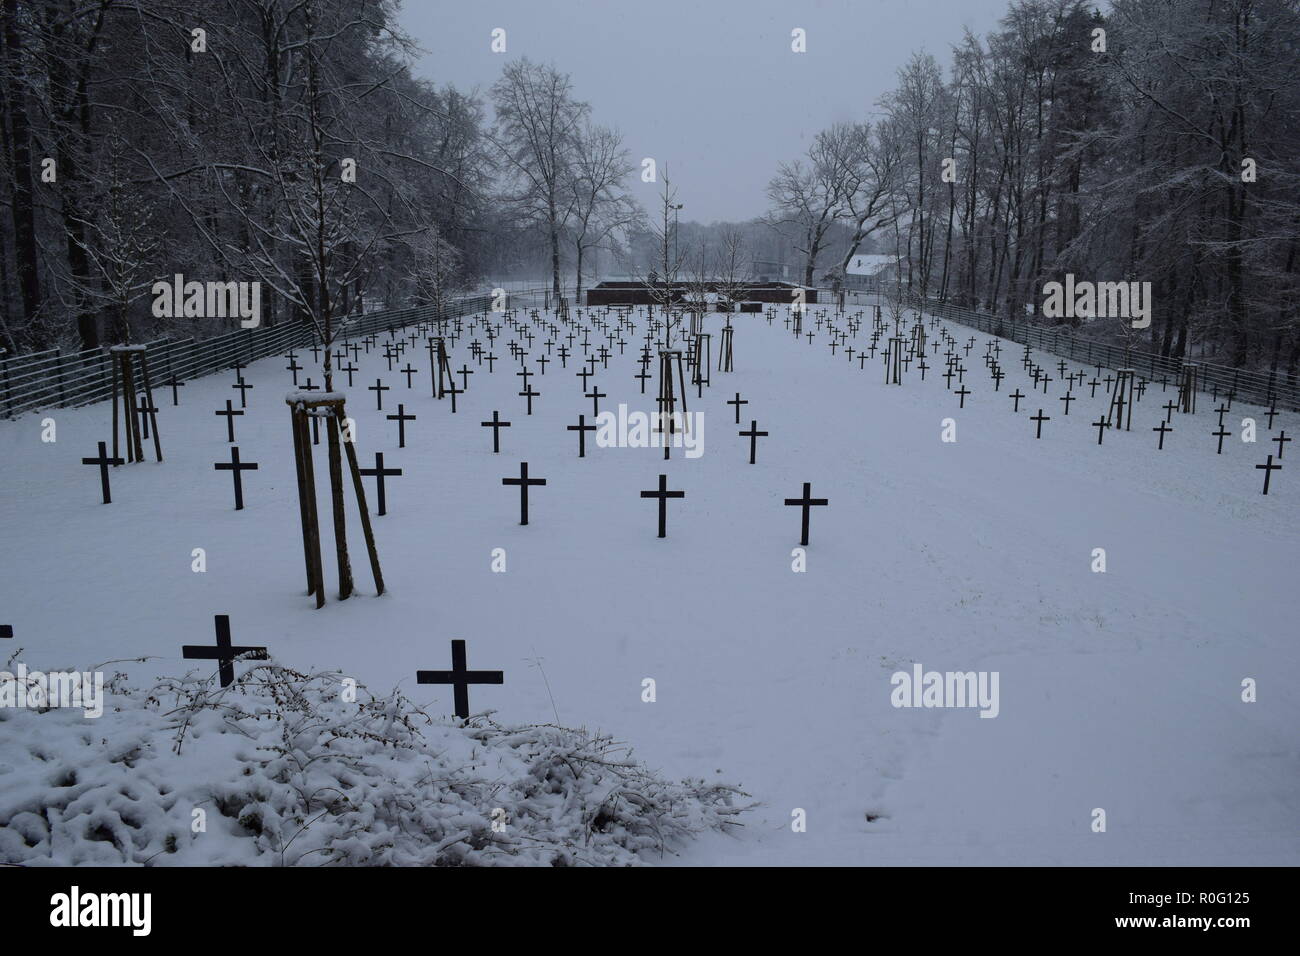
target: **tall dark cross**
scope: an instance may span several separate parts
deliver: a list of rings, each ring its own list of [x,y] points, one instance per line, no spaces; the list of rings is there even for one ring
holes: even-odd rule
[[[494,409],[492,421],[485,421],[480,423],[482,427],[491,427],[493,430],[493,449],[494,453],[499,453],[499,446],[500,428],[505,427],[510,427],[511,423],[507,421],[503,422],[499,420],[499,412]]]
[[[182,645],[182,654],[184,659],[215,660],[219,662],[219,676],[220,686],[227,687],[234,681],[234,670],[233,663],[236,658],[246,655],[252,659],[261,660],[267,659],[267,651],[265,646],[232,646],[231,635],[228,615],[215,615],[216,646]]]
[[[99,465],[101,476],[102,499],[104,504],[111,503],[111,498],[108,465],[118,466],[124,464],[124,459],[117,457],[110,458],[107,453],[106,441],[99,441],[98,446],[99,458],[82,458],[83,465]]]
[[[1160,425],[1152,428],[1153,431],[1157,431],[1159,433],[1158,440],[1158,450],[1163,450],[1163,442],[1165,434],[1173,430],[1166,422],[1161,421]]]
[[[504,683],[503,671],[472,671],[467,669],[467,658],[464,640],[454,639],[450,642],[452,646],[452,669],[448,671],[417,671],[417,684],[451,684],[454,689],[454,713],[459,719],[466,720],[470,717],[468,698],[468,688],[470,684],[489,684],[500,685]]]
[[[217,410],[213,413],[218,416],[222,416],[227,417],[228,443],[232,443],[236,440],[234,431],[233,418],[236,416],[242,416],[246,413],[241,410],[234,410],[232,400],[227,399],[225,403],[225,410]]]
[[[246,390],[256,387],[246,383],[241,375],[236,383],[232,384],[232,388],[240,390],[241,396],[241,408],[246,408]]]
[[[294,387],[296,388],[298,384],[298,378],[297,373],[304,368],[296,363],[296,358],[291,357],[290,365],[286,366],[286,370],[290,370],[292,374]]]
[[[532,412],[532,401],[534,397],[539,397],[541,393],[537,392],[529,385],[522,391],[517,394],[526,398],[527,404],[527,415],[531,416]]]
[[[1270,407],[1267,413],[1268,420],[1267,427],[1270,431],[1272,429],[1274,420],[1277,414],[1276,407],[1276,400],[1274,399],[1271,403]]]
[[[451,395],[451,411],[454,415],[457,411],[456,396],[464,392],[464,389],[458,388],[455,384],[453,379],[444,389],[445,393]]]
[[[960,396],[959,403],[959,408],[964,409],[964,398],[971,393],[964,385],[954,393]]]
[[[339,371],[346,373],[348,377],[348,386],[349,388],[353,387],[353,374],[360,369],[350,362],[346,366],[340,365],[339,367]]]
[[[652,377],[647,373],[645,364],[642,366],[640,373],[634,376],[634,378],[640,380],[641,386],[641,394],[645,394],[645,382]]]
[[[377,500],[378,508],[377,513],[380,517],[386,514],[386,477],[402,475],[402,469],[384,469],[383,452],[376,452],[376,463],[374,468],[368,469],[359,469],[359,475],[377,478]]]
[[[582,388],[585,390],[587,386],[587,379],[595,374],[585,368],[574,374],[578,377],[582,377]]]
[[[1217,450],[1217,454],[1222,454],[1222,447],[1224,438],[1229,437],[1232,433],[1224,429],[1221,426],[1217,431],[1210,433],[1218,438]]]
[[[1051,420],[1051,416],[1043,416],[1043,411],[1040,407],[1036,416],[1030,416],[1030,420],[1036,421],[1036,438],[1041,439],[1041,434],[1042,424],[1044,421]]]
[[[407,415],[404,411],[404,403],[399,403],[397,415],[387,415],[386,420],[394,420],[398,422],[399,436],[399,448],[404,448],[405,426],[405,421],[413,421],[417,419],[416,415]]]
[[[594,386],[590,393],[584,393],[584,397],[593,399],[593,416],[598,416],[599,412],[598,403],[600,398],[604,397],[608,397],[606,393],[600,392],[598,386]]]
[[[528,525],[528,490],[530,486],[541,486],[547,483],[546,479],[528,478],[528,462],[521,462],[519,478],[502,478],[502,484],[506,486],[520,486],[521,524]]]
[[[1271,472],[1282,468],[1282,465],[1273,463],[1273,455],[1269,454],[1267,458],[1267,463],[1254,466],[1258,470],[1264,470],[1265,474],[1262,494],[1267,495],[1269,492]]]
[[[1293,439],[1286,436],[1285,430],[1281,430],[1277,438],[1271,440],[1278,445],[1278,452],[1277,457],[1279,461],[1283,459],[1284,444],[1292,441]]]
[[[783,501],[786,506],[798,506],[802,508],[801,532],[801,545],[806,547],[809,543],[809,519],[811,506],[828,506],[828,499],[823,498],[819,499],[810,498],[811,483],[805,482],[803,486],[802,498],[788,498]]]
[[[468,376],[476,373],[474,371],[468,368],[467,364],[463,364],[462,369],[457,371],[456,374],[460,374],[462,377],[462,390],[468,390]]]
[[[405,367],[400,370],[400,374],[406,375],[407,387],[409,390],[412,386],[412,376],[420,371],[417,369],[412,367],[408,361]]]
[[[1110,422],[1104,417],[1096,422],[1092,423],[1093,427],[1098,427],[1098,445],[1102,445],[1103,441],[1104,429],[1110,427]]]
[[[142,438],[147,440],[149,437],[149,426],[150,416],[155,416],[159,409],[152,405],[145,393],[141,393],[137,405],[137,411],[141,425],[141,434]]]
[[[178,381],[175,375],[173,374],[169,382],[165,383],[171,387],[173,394],[173,405],[178,407],[178,394],[177,389],[180,387],[184,387],[186,383]]]
[[[1070,402],[1077,400],[1073,397],[1071,392],[1067,390],[1066,395],[1060,397],[1059,400],[1065,403],[1065,407],[1064,414],[1068,417]]]
[[[374,386],[367,387],[367,390],[375,391],[377,398],[377,410],[382,410],[382,395],[383,391],[391,390],[387,386],[383,386],[381,378],[377,378]]]
[[[742,405],[750,403],[748,400],[742,400],[739,392],[736,392],[734,400],[729,400],[725,403],[735,407],[735,423],[740,425],[740,410]]]
[[[674,491],[666,490],[667,478],[666,474],[659,474],[658,490],[640,491],[641,498],[658,498],[658,537],[662,538],[666,537],[666,501],[670,498],[684,498],[685,492],[680,490]]]
[[[233,478],[235,505],[235,510],[242,510],[244,506],[242,483],[242,470],[258,470],[259,464],[253,463],[241,462],[238,446],[232,446],[231,451],[231,461],[214,463],[214,470],[227,470],[232,472]]]
[[[1017,387],[1016,392],[1010,394],[1009,397],[1013,398],[1014,401],[1013,412],[1018,412],[1018,402],[1025,397]]]
[[[578,424],[574,425],[566,426],[566,430],[575,431],[578,433],[579,441],[579,457],[585,457],[585,433],[589,431],[597,431],[597,425],[585,425],[585,415],[580,415]]]

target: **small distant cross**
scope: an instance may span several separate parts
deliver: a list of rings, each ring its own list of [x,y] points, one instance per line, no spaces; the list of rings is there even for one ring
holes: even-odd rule
[[[381,379],[377,377],[375,386],[367,387],[367,390],[375,391],[377,398],[377,410],[382,410],[382,392],[391,389],[388,387],[383,385]]]
[[[265,646],[232,646],[229,619],[228,615],[215,615],[216,647],[189,645],[182,645],[183,659],[217,660],[219,664],[219,676],[220,686],[227,687],[234,681],[234,672],[233,663],[236,658],[246,655],[253,659],[262,660],[268,659]]]
[[[527,405],[527,415],[531,416],[532,412],[532,401],[534,397],[538,397],[542,394],[532,389],[531,385],[527,385],[524,390],[518,393],[519,396],[526,397]]]
[[[1217,431],[1210,433],[1218,438],[1217,454],[1222,454],[1222,447],[1224,438],[1228,437],[1232,434],[1221,426]]]
[[[802,508],[801,536],[801,546],[807,546],[809,542],[809,519],[811,506],[828,506],[828,499],[823,498],[819,499],[811,499],[810,492],[811,484],[806,481],[803,485],[802,498],[788,498],[783,501],[786,506],[798,506]]]
[[[107,454],[106,442],[100,441],[98,445],[99,458],[83,458],[82,463],[86,465],[98,465],[101,473],[102,499],[104,504],[111,503],[110,486],[108,472],[108,465],[118,466],[123,464],[124,460],[119,457],[110,458]]]
[[[467,658],[464,640],[452,639],[452,669],[448,671],[417,671],[417,684],[451,684],[454,689],[454,714],[462,720],[467,720],[469,716],[468,689],[470,684],[489,684],[500,685],[504,683],[503,671],[471,671],[467,669]]]
[[[579,457],[585,457],[585,434],[589,431],[597,431],[597,425],[585,425],[585,415],[580,415],[578,424],[574,425],[566,426],[566,430],[577,431],[579,438]]]
[[[519,478],[502,478],[502,484],[506,486],[520,486],[521,518],[520,525],[528,525],[528,490],[530,486],[537,486],[546,485],[547,479],[528,478],[528,462],[521,462]]]
[[[1273,455],[1268,455],[1266,464],[1255,465],[1256,470],[1265,470],[1265,476],[1262,494],[1267,495],[1269,492],[1271,472],[1282,468],[1282,465],[1273,463]]]
[[[1036,421],[1036,438],[1041,439],[1041,434],[1042,424],[1044,421],[1051,420],[1051,416],[1044,416],[1041,408],[1036,416],[1030,416],[1030,420]]]
[[[1013,412],[1018,412],[1018,402],[1025,397],[1017,387],[1017,391],[1008,396],[1014,399]]]
[[[666,487],[668,477],[664,474],[659,474],[658,490],[640,491],[641,498],[658,498],[658,538],[666,538],[666,502],[668,498],[684,498],[686,492],[679,490],[670,492]]]
[[[404,403],[399,403],[397,415],[387,415],[386,420],[394,420],[398,422],[399,434],[399,448],[404,448],[405,426],[405,421],[413,421],[417,419],[417,415],[407,415],[404,411]]]
[[[383,452],[376,452],[376,463],[374,468],[368,469],[359,469],[359,475],[377,478],[377,513],[380,517],[386,514],[386,477],[402,475],[402,469],[384,469]]]
[[[246,408],[246,390],[256,387],[246,383],[241,375],[236,383],[232,384],[232,388],[240,390],[241,396],[241,408]]]
[[[604,397],[608,397],[606,393],[601,392],[597,385],[588,393],[584,393],[584,397],[593,399],[593,416],[598,416],[599,412],[598,403],[600,398]]]
[[[751,465],[755,464],[756,452],[756,442],[758,437],[767,437],[770,433],[766,431],[757,431],[756,420],[751,420],[751,429],[748,431],[742,431],[737,434],[742,437],[748,437],[750,440],[750,457],[749,462]]]
[[[1278,452],[1277,457],[1279,461],[1282,460],[1283,456],[1284,444],[1292,441],[1293,439],[1286,436],[1285,430],[1282,430],[1277,438],[1273,439],[1272,441],[1278,444]]]
[[[736,424],[740,424],[740,409],[742,405],[750,403],[746,400],[742,400],[739,392],[737,392],[734,399],[726,402],[726,404],[731,405],[735,407],[735,412]]]
[[[493,449],[494,453],[499,453],[499,446],[500,428],[512,426],[510,422],[503,422],[499,420],[499,412],[494,409],[492,421],[485,421],[480,423],[482,427],[491,427],[493,430]]]
[[[175,375],[172,375],[170,382],[165,383],[171,387],[173,394],[173,405],[178,407],[178,394],[177,389],[180,387],[185,387],[186,383],[178,381]]]
[[[214,470],[228,470],[232,472],[233,478],[235,505],[235,510],[242,510],[244,506],[243,500],[242,477],[242,470],[258,470],[259,464],[253,463],[241,462],[238,445],[231,448],[231,459],[230,463],[222,462],[214,463]]]
[[[1157,431],[1159,433],[1158,442],[1158,450],[1163,450],[1163,441],[1165,434],[1173,430],[1166,422],[1162,421],[1159,426],[1152,428],[1153,431]]]
[[[1104,429],[1110,427],[1110,422],[1103,417],[1096,422],[1092,423],[1093,426],[1098,428],[1098,445],[1101,445],[1103,441]]]
[[[227,417],[228,439],[228,443],[233,443],[235,440],[233,417],[238,416],[242,416],[246,413],[241,410],[234,410],[232,400],[225,400],[225,410],[218,410],[214,412],[215,415]]]

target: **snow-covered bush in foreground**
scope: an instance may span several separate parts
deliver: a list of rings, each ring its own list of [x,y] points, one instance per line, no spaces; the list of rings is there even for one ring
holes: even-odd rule
[[[165,680],[147,692],[131,691],[120,674],[106,686],[105,714],[90,721],[78,709],[0,710],[0,862],[69,865],[632,865],[669,853],[700,831],[738,826],[746,794],[730,786],[696,780],[672,784],[635,762],[626,747],[603,735],[546,725],[506,727],[480,715],[464,725],[432,718],[398,693],[380,699],[357,687],[352,703],[338,674],[301,674],[276,663],[257,663],[225,689],[206,679]]]

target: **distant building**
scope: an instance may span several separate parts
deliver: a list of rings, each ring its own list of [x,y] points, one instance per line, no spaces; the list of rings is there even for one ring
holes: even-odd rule
[[[854,275],[871,276],[876,275],[886,268],[894,261],[892,256],[880,254],[855,254],[850,260],[846,269],[847,275]]]

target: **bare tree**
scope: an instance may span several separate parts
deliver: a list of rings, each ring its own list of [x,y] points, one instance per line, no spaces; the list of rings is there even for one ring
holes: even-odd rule
[[[491,90],[497,116],[496,143],[512,181],[511,202],[545,230],[551,258],[552,292],[557,298],[561,295],[560,262],[561,235],[573,210],[572,184],[577,140],[591,108],[585,103],[574,100],[569,76],[550,65],[535,64],[526,58],[507,64]]]
[[[570,235],[575,249],[575,267],[576,277],[575,300],[580,301],[583,287],[584,262],[589,251],[598,249],[617,233],[636,223],[642,215],[640,208],[624,188],[624,179],[633,170],[619,133],[609,128],[586,124],[575,137],[572,170],[569,182],[571,217]]]

